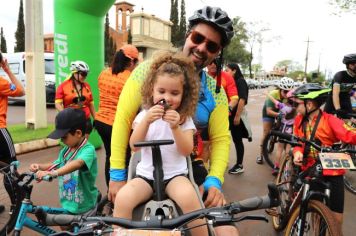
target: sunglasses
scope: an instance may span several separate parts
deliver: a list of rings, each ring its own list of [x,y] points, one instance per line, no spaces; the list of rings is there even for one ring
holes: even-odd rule
[[[84,71],[79,71],[81,72],[77,72],[82,76],[85,77],[89,74],[88,73]]]
[[[192,32],[191,30],[191,35],[190,37],[191,41],[195,44],[200,44],[204,42],[206,42],[206,49],[211,53],[215,53],[219,51],[220,49],[220,45],[217,43],[208,39],[203,35],[198,32],[193,30]]]

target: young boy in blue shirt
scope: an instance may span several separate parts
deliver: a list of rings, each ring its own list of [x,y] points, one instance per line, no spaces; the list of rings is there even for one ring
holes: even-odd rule
[[[85,137],[86,121],[85,114],[81,109],[67,108],[57,114],[55,121],[55,130],[47,137],[53,139],[61,139],[65,146],[60,152],[57,160],[52,163],[40,164],[35,163],[30,165],[30,170],[37,173],[37,178],[41,180],[46,174],[59,179],[59,194],[61,207],[73,214],[82,214],[89,211],[95,207],[98,194],[99,193],[95,183],[98,171],[96,154],[94,146],[88,142]]]

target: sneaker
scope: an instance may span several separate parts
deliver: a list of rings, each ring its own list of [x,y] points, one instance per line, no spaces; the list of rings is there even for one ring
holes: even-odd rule
[[[263,164],[263,160],[262,155],[260,156],[258,156],[256,160],[256,163],[259,164]]]
[[[276,165],[274,168],[273,166],[272,174],[273,176],[277,176],[279,172],[279,169]]]
[[[243,166],[241,165],[235,165],[227,172],[230,174],[236,174],[243,173],[244,171]]]

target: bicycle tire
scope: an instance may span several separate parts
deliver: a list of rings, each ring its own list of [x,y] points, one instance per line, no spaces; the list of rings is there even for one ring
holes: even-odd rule
[[[330,209],[321,202],[314,200],[310,200],[308,204],[306,224],[308,224],[303,228],[305,229],[304,236],[311,235],[320,235],[338,236],[343,235],[339,224],[336,224],[334,218]],[[286,236],[298,235],[297,228],[298,223],[299,219],[300,206],[294,210],[288,222],[286,230],[285,235]],[[314,230],[323,231],[318,234]],[[319,221],[315,220],[317,216],[319,216]],[[313,230],[313,226],[320,226]],[[312,216],[314,220],[307,219]],[[309,213],[315,213],[313,215]]]
[[[0,203],[5,207],[4,211],[0,215],[0,236],[6,235],[10,233],[14,229],[19,211],[20,211],[21,202],[23,198],[22,191],[18,188],[17,184],[13,182],[8,173],[4,172],[0,172]],[[0,161],[0,169],[6,168],[9,164]],[[15,175],[18,175],[17,171]]]
[[[292,187],[293,177],[294,172],[293,171],[293,167],[291,158],[289,155],[285,155],[280,165],[280,169],[275,181],[275,182],[278,187],[281,203],[276,209],[276,215],[272,215],[272,223],[273,227],[276,231],[280,231],[284,229],[288,223],[289,215],[288,210],[292,201],[293,191]]]
[[[274,153],[274,147],[277,141],[277,136],[270,134],[268,134],[263,141],[262,150],[263,157],[271,168],[273,168],[275,163],[275,160],[273,159]]]
[[[114,207],[112,202],[108,200],[108,196],[107,195],[103,197],[98,204],[97,208],[97,212],[96,215],[99,216],[111,216],[113,215],[113,211]]]

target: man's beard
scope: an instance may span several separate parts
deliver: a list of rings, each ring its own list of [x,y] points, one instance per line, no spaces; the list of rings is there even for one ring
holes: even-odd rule
[[[353,70],[351,69],[347,69],[348,74],[352,77],[356,77],[356,66]]]

